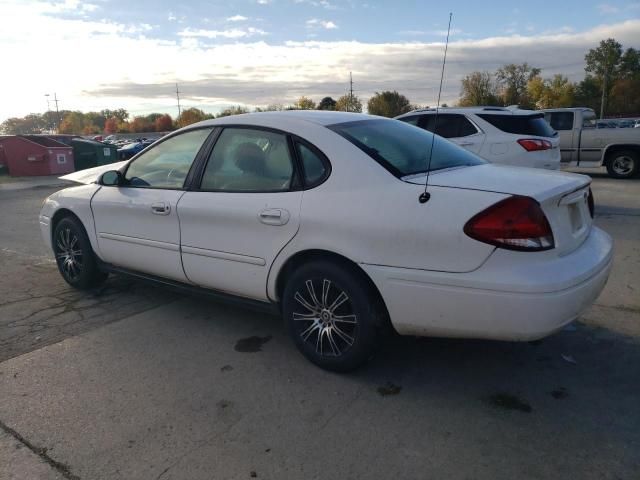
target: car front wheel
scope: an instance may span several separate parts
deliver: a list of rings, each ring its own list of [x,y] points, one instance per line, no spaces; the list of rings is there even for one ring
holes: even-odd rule
[[[107,278],[107,274],[99,270],[95,256],[86,233],[81,223],[72,217],[62,218],[56,225],[53,234],[53,247],[58,268],[65,281],[75,288],[86,289],[96,286],[101,283]]]
[[[284,316],[290,333],[297,347],[310,361],[324,369],[342,372],[353,370],[368,360],[374,353],[379,340],[382,322],[379,303],[366,279],[344,266],[324,261],[315,261],[304,265],[296,270],[287,281],[282,298]]]

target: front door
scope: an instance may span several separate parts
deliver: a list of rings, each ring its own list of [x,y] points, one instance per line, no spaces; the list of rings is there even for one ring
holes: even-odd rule
[[[182,259],[187,278],[197,285],[260,300],[267,300],[266,285],[270,267],[278,252],[297,234],[302,193],[287,134],[256,128],[229,127],[224,129],[217,140],[204,171],[199,190],[186,192],[178,204],[178,214],[180,218]]]
[[[129,164],[125,172],[123,186],[103,186],[94,196],[91,202],[101,258],[108,263],[149,274],[186,282],[180,256],[180,231],[177,213],[177,205],[184,192],[184,183],[193,161],[212,129],[208,127],[184,132],[161,141]]]

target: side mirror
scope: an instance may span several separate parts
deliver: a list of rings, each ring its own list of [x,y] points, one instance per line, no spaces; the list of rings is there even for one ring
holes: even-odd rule
[[[103,173],[99,179],[98,184],[105,186],[118,186],[122,185],[123,181],[123,177],[121,172],[116,170],[111,170]]]

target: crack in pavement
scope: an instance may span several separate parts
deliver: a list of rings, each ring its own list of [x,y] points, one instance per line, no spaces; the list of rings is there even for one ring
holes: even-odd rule
[[[50,457],[47,452],[47,448],[43,447],[38,447],[29,441],[16,431],[0,420],[0,428],[6,433],[11,436],[26,447],[52,467],[66,479],[71,480],[80,480],[79,476],[73,474],[69,466]]]

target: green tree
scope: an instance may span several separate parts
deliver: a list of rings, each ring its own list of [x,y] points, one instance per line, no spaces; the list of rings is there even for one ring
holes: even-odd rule
[[[486,71],[482,72],[476,71],[466,76],[462,79],[461,96],[459,103],[460,106],[490,106],[499,105],[499,101],[497,97],[497,87],[496,82],[492,74]]]
[[[318,110],[328,110],[332,111],[336,109],[336,101],[331,97],[324,97],[319,103],[317,107]]]
[[[300,110],[312,110],[316,108],[316,105],[314,101],[309,98],[305,96],[301,96],[296,102],[293,106],[293,109]]]
[[[109,118],[113,117],[117,118],[120,122],[124,122],[125,121],[129,118],[129,114],[127,110],[122,108],[114,110],[105,109],[100,112],[105,118]]]
[[[527,95],[527,85],[529,81],[540,74],[540,69],[529,65],[526,62],[522,64],[507,64],[498,69],[495,74],[499,87],[501,91],[500,95],[503,105],[515,105],[530,106],[530,101]]]
[[[367,109],[369,114],[383,116],[391,118],[413,110],[413,107],[408,98],[396,91],[384,91],[380,93],[376,92],[373,97],[370,98],[367,104]]]
[[[620,64],[622,57],[622,45],[613,38],[601,41],[598,47],[590,50],[585,56],[585,71],[592,74],[599,81],[601,94],[602,98],[600,106],[600,117],[603,117],[607,109],[608,97],[614,81],[618,78],[620,70]]]
[[[551,79],[543,79],[539,75],[530,80],[527,85],[527,91],[529,99],[537,108],[550,108],[571,107],[574,103],[576,86],[563,75],[557,74]]]
[[[354,112],[358,113],[362,113],[362,103],[360,99],[355,95],[346,94],[342,96],[336,101],[336,105],[335,110],[338,111]]]

